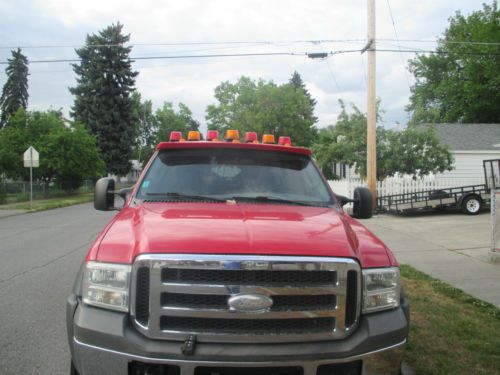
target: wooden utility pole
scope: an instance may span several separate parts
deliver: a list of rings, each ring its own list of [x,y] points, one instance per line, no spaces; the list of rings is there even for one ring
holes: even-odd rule
[[[375,77],[376,73],[375,32],[375,0],[368,0],[368,28],[367,33],[368,43],[367,47],[368,61],[368,79],[367,102],[367,185],[373,196],[373,203],[375,208],[376,198],[377,177],[376,166],[376,86]]]

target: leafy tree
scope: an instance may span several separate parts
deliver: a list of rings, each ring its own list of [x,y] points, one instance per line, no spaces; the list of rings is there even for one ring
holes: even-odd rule
[[[132,70],[130,56],[131,48],[123,45],[129,41],[130,36],[122,34],[123,25],[116,23],[106,28],[97,34],[87,36],[85,47],[75,50],[82,62],[72,65],[77,77],[77,85],[69,90],[75,97],[72,113],[75,120],[84,124],[95,135],[108,172],[118,174],[126,174],[129,170],[129,161],[132,155],[132,148],[136,135],[136,118],[134,118],[133,103],[131,95],[134,90],[135,78],[138,73]]]
[[[236,83],[222,82],[215,90],[215,94],[218,104],[208,105],[206,117],[209,129],[216,129],[223,133],[228,129],[236,129],[243,132],[254,131],[259,134],[268,133],[278,135],[290,135],[294,144],[306,146],[311,144],[317,132],[314,125],[317,120],[313,115],[313,106],[310,97],[306,96],[306,91],[300,86],[298,87],[291,83],[277,85],[271,81],[267,82],[262,79],[255,81],[247,77],[241,77]]]
[[[156,118],[154,114],[151,100],[147,100],[142,102],[140,93],[136,91],[132,94],[133,110],[133,116],[136,120],[136,138],[134,144],[134,149],[133,158],[138,160],[143,164],[147,161],[154,151],[157,131],[157,125]]]
[[[29,170],[23,167],[22,155],[29,146],[34,146],[40,154],[40,167],[33,169],[34,178],[39,181],[50,182],[56,180],[62,183],[64,188],[69,190],[79,187],[84,179],[93,179],[99,177],[105,170],[95,139],[83,125],[66,121],[60,112],[55,111],[39,112],[27,112],[21,108],[9,119],[8,126],[0,132],[0,173],[12,179],[29,179]]]
[[[377,131],[377,179],[382,180],[389,176],[393,176],[397,173],[413,175],[415,178],[430,174],[452,169],[453,160],[451,154],[445,146],[440,145],[434,128],[430,127],[423,130],[418,130],[410,127],[403,131],[388,130],[378,126]],[[336,124],[323,129],[319,133],[318,143],[313,146],[318,163],[327,178],[333,178],[332,163],[340,163],[355,167],[356,172],[362,176],[366,176],[367,122],[366,115],[359,110],[356,106],[352,105],[353,113],[348,113],[345,104],[340,100],[341,111]],[[380,109],[377,116],[380,120]]]
[[[19,48],[15,51],[11,51],[12,55],[12,59],[8,59],[8,64],[6,70],[7,80],[3,87],[2,94],[0,98],[0,109],[1,113],[0,122],[0,127],[5,125],[10,117],[20,108],[26,109],[28,102],[28,60],[26,56],[21,53],[21,49]]]
[[[410,104],[406,107],[412,114],[410,123],[461,122],[488,123],[500,123],[500,74],[500,49],[495,45],[487,43],[497,43],[500,39],[500,14],[497,1],[493,1],[491,5],[483,4],[483,9],[474,12],[465,18],[459,11],[450,20],[450,24],[440,39],[435,53],[427,55],[420,55],[410,61],[410,69],[417,81],[411,90]]]
[[[171,131],[181,131],[185,137],[189,131],[198,130],[200,125],[192,116],[191,110],[183,103],[179,103],[177,113],[175,110],[172,103],[168,102],[165,102],[162,107],[156,110],[155,115],[157,130],[154,139],[153,147],[157,145],[157,143],[164,141],[168,141]]]

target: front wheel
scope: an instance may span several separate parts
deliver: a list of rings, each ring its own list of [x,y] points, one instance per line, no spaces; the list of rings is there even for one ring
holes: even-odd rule
[[[73,361],[71,361],[70,366],[70,375],[79,375],[79,374],[75,367],[73,363]]]
[[[468,196],[463,200],[462,205],[462,210],[465,214],[470,215],[477,215],[479,212],[481,208],[481,201],[479,197],[477,196]]]

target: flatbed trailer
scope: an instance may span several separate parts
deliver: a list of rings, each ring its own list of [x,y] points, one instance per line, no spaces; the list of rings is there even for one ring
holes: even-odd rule
[[[460,209],[465,213],[471,215],[478,214],[483,207],[489,206],[491,198],[491,189],[500,187],[500,159],[483,160],[483,167],[485,179],[485,184],[444,188],[438,190],[432,189],[406,193],[382,196],[377,198],[377,206],[378,210],[399,213],[452,209]]]

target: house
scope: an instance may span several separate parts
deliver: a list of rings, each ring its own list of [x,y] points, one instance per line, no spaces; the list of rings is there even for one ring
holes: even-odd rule
[[[446,178],[452,178],[466,182],[475,183],[484,183],[483,160],[492,159],[500,159],[500,124],[471,124],[449,123],[440,123],[438,124],[425,124],[416,126],[427,127],[432,126],[436,129],[439,140],[444,144],[448,146],[454,158],[454,169],[440,174],[436,174],[435,179]]]

